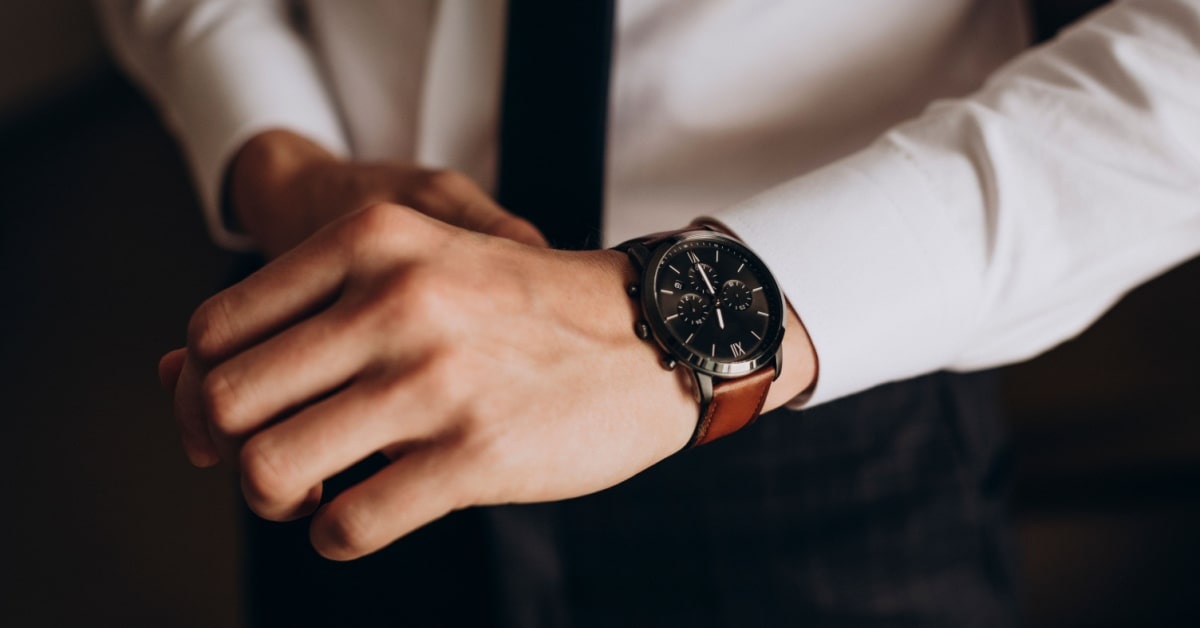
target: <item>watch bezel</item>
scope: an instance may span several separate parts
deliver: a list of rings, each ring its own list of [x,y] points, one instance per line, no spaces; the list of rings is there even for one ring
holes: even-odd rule
[[[655,244],[643,269],[641,298],[642,310],[655,340],[666,353],[682,363],[697,371],[721,378],[734,378],[751,374],[772,363],[782,344],[786,323],[786,307],[778,282],[762,259],[743,243],[733,237],[710,230],[697,230],[675,234]],[[774,299],[769,298],[768,311],[772,320],[778,319],[778,323],[769,327],[769,334],[754,352],[745,359],[734,362],[720,361],[696,352],[689,348],[671,332],[665,321],[665,316],[659,306],[655,289],[661,264],[668,254],[681,244],[696,241],[715,241],[731,246],[762,270],[765,280],[771,282]]]

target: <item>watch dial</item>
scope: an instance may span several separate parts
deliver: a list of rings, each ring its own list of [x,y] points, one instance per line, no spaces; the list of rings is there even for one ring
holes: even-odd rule
[[[681,242],[666,252],[656,270],[654,282],[655,299],[667,329],[689,351],[701,359],[724,363],[740,362],[761,358],[781,329],[781,300],[770,276],[760,264],[739,245],[716,239],[698,239]]]

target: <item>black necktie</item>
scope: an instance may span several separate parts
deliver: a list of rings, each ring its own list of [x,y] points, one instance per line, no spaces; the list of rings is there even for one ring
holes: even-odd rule
[[[598,247],[603,197],[608,91],[614,9],[612,0],[509,0],[503,96],[501,109],[498,202],[507,209],[532,221],[556,248]]]

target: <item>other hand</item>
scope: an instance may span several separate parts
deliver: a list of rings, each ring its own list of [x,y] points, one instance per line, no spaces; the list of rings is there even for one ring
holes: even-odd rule
[[[289,131],[273,130],[257,134],[239,150],[231,164],[229,174],[229,197],[235,217],[260,250],[271,259],[293,247],[328,223],[373,203],[387,202],[403,204],[441,221],[466,229],[543,247],[546,241],[532,224],[504,210],[470,178],[456,171],[430,169],[403,162],[363,162],[342,160],[305,138]]]

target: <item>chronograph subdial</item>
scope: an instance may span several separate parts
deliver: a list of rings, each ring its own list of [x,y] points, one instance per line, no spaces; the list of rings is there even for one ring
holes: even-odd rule
[[[711,310],[711,304],[709,299],[699,294],[689,293],[681,297],[676,308],[678,316],[680,319],[694,326],[698,326],[704,323],[707,319]]]
[[[782,330],[779,325],[781,308],[778,289],[760,261],[738,243],[704,235],[674,244],[650,260],[652,270],[646,281],[653,285],[653,292],[643,293],[651,325],[660,325],[652,331],[692,366],[717,371],[743,368],[748,364],[768,359],[775,353]]]
[[[696,263],[689,268],[687,275],[691,289],[703,294],[712,294],[714,288],[720,284],[715,270],[711,265],[704,263]]]
[[[734,279],[725,282],[719,293],[719,301],[721,306],[740,311],[746,310],[751,305],[753,298],[752,291],[741,281]]]

